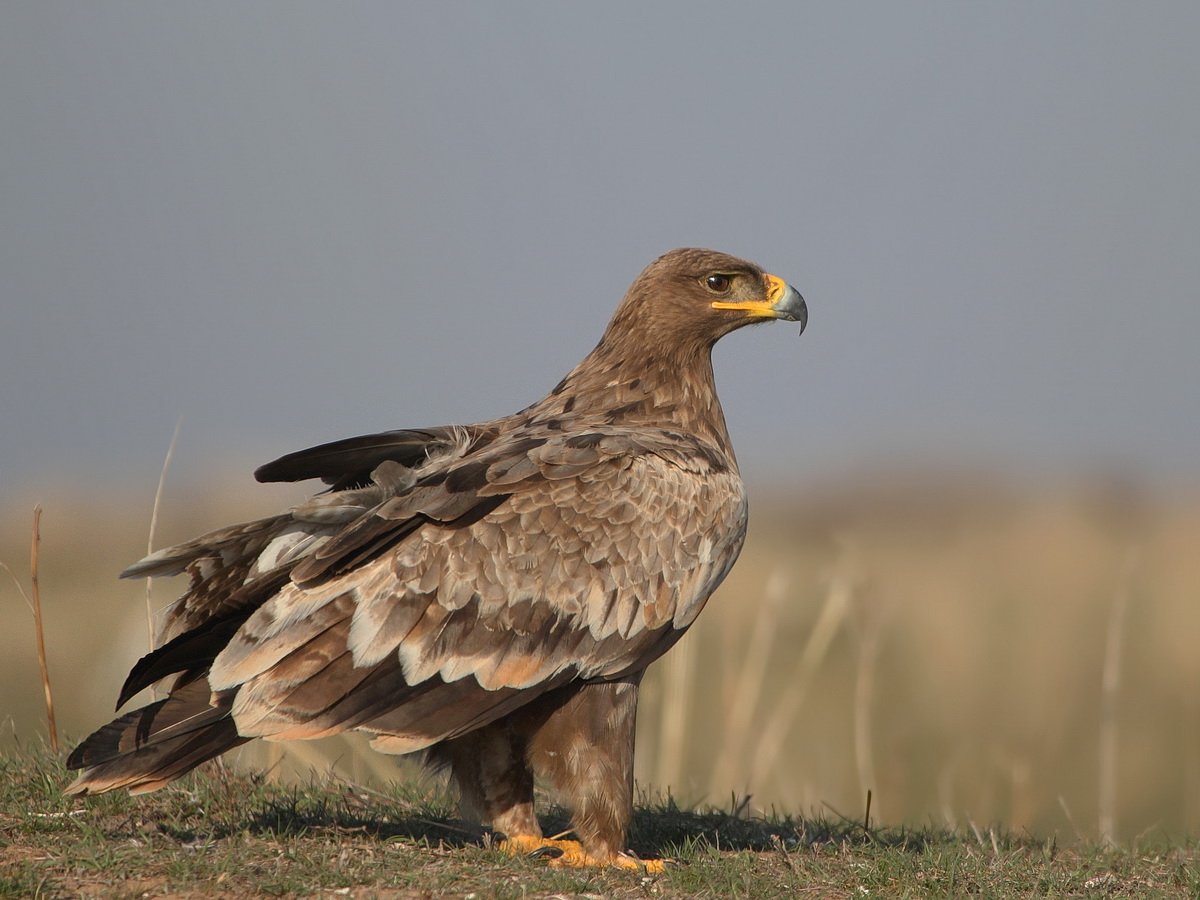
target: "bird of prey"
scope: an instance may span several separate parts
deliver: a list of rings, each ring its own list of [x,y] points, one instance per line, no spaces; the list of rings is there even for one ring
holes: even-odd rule
[[[806,323],[806,303],[795,289],[750,262],[711,250],[679,249],[657,258],[633,282],[596,347],[547,396],[512,416],[472,425],[400,430],[344,440],[289,454],[255,471],[260,482],[322,478],[329,488],[283,514],[223,529],[151,555],[124,571],[124,577],[188,574],[187,592],[166,609],[155,649],[135,664],[119,695],[118,708],[143,689],[160,683],[167,696],[117,718],[88,737],[69,757],[68,767],[81,770],[69,792],[152,791],[245,741],[319,738],[352,729],[371,734],[373,748],[396,755],[422,751],[430,764],[449,767],[467,814],[503,834],[514,853],[554,847],[559,864],[659,869],[661,861],[639,861],[624,849],[632,809],[634,726],[639,684],[646,668],[681,638],[736,561],[747,529],[746,496],[714,385],[710,350],[720,337],[744,325],[778,319]],[[577,841],[545,841],[533,809],[535,775],[544,779],[568,804]]]

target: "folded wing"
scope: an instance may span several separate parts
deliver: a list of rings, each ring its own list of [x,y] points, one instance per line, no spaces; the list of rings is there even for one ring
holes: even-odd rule
[[[377,464],[368,486],[324,493],[284,515],[218,532],[159,553],[131,568],[130,575],[189,571],[193,586],[168,612],[163,646],[135,666],[121,699],[166,676],[187,687],[203,675],[237,738],[309,739],[355,728],[375,734],[378,749],[406,753],[470,731],[571,680],[613,679],[643,668],[673,645],[735,561],[744,533],[746,509],[740,480],[715,451],[697,439],[655,428],[601,427],[569,434],[529,429],[451,444],[455,449],[411,469],[394,457]]]

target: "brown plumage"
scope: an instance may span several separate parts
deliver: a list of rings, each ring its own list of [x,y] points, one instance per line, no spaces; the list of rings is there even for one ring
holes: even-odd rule
[[[152,555],[126,570],[125,576],[189,574],[190,588],[166,612],[157,649],[134,665],[117,704],[162,681],[169,696],[111,722],[81,743],[67,763],[81,772],[69,791],[154,790],[223,751],[258,736],[270,740],[315,738],[353,729],[374,734],[373,747],[390,754],[424,751],[431,763],[450,766],[467,809],[523,850],[544,845],[533,809],[533,773],[548,779],[571,807],[579,844],[559,842],[569,863],[635,865],[623,851],[631,809],[634,725],[638,688],[644,669],[680,639],[734,563],[746,532],[746,499],[715,390],[710,355],[715,340],[744,324],[776,318],[805,322],[805,305],[795,290],[746,261],[708,250],[674,250],[655,261],[634,282],[595,349],[543,399],[513,416],[476,425],[407,430],[348,439],[286,456],[257,470],[259,481],[325,480],[331,488],[282,515],[224,529]]]

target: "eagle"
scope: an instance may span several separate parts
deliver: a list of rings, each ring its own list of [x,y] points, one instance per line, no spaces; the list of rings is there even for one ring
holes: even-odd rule
[[[259,482],[322,480],[329,487],[284,513],[233,526],[157,552],[124,570],[123,577],[188,575],[187,591],[164,610],[154,650],[134,664],[119,694],[117,708],[153,684],[166,695],[103,726],[69,754],[68,768],[81,771],[66,791],[81,795],[111,790],[154,791],[208,760],[250,740],[313,739],[352,730],[371,734],[373,748],[392,755],[422,752],[429,765],[448,768],[461,794],[464,816],[501,833],[510,852],[558,854],[556,864],[661,870],[661,861],[640,861],[625,849],[632,808],[635,717],[640,682],[647,667],[679,641],[734,564],[747,531],[747,498],[715,387],[710,351],[720,337],[747,324],[778,320],[807,323],[806,303],[793,287],[744,259],[705,249],[676,249],[656,259],[633,282],[595,348],[542,399],[513,415],[477,424],[395,430],[341,440],[282,456],[254,472]],[[575,841],[545,840],[534,811],[534,776],[542,778],[570,809]]]

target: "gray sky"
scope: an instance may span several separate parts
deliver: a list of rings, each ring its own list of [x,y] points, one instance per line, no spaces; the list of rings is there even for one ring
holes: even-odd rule
[[[489,418],[536,400],[593,345],[626,286],[650,259],[676,245],[708,246],[748,256],[795,284],[809,300],[810,327],[802,339],[787,325],[737,333],[716,352],[720,391],[747,477],[789,471],[800,484],[857,466],[954,461],[1038,474],[1120,469],[1161,484],[1200,473],[1200,172],[1200,3],[740,4],[699,3],[310,4],[293,3],[4,3],[0,25],[0,501],[84,481],[153,483],[177,416],[185,419],[174,471],[183,480],[242,470],[300,446],[384,428]]]

